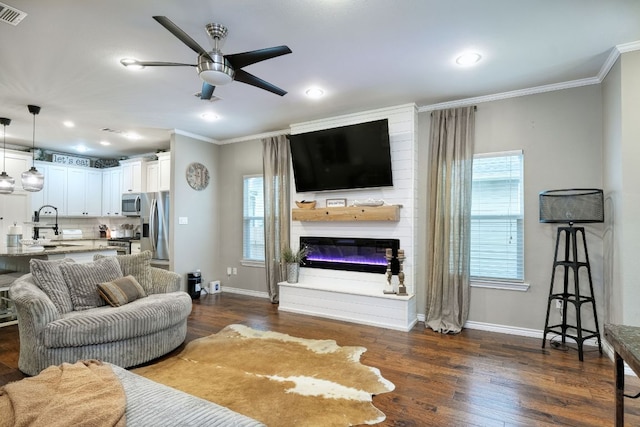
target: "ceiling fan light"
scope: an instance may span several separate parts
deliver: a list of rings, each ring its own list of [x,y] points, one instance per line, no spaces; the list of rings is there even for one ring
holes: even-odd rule
[[[211,51],[208,56],[199,55],[197,70],[200,78],[207,83],[213,86],[218,86],[227,84],[233,81],[235,74],[234,70],[230,65],[223,55]]]
[[[26,171],[21,174],[22,186],[25,191],[33,192],[37,192],[42,190],[44,185],[44,175],[37,170],[33,165],[30,170]]]
[[[216,86],[225,85],[231,83],[233,79],[230,75],[220,71],[208,70],[204,70],[199,75],[201,79],[211,85]]]
[[[0,194],[12,194],[15,188],[15,179],[10,176],[4,171],[0,174]]]

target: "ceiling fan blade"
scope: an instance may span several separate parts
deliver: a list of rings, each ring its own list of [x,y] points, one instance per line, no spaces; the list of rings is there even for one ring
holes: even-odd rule
[[[247,72],[239,69],[235,71],[235,76],[234,80],[260,88],[281,96],[285,95],[287,92]]]
[[[225,55],[225,57],[236,70],[249,65],[286,54],[292,53],[289,47],[283,45],[274,47],[251,51],[237,54]]]
[[[203,100],[210,100],[213,94],[215,87],[205,82],[203,82],[200,99]]]
[[[203,48],[193,39],[186,33],[165,16],[153,16],[153,20],[154,19],[169,31],[176,37],[195,52],[209,57],[208,52]]]
[[[190,66],[194,67],[197,65],[193,64],[179,63],[169,62],[147,61],[137,61],[132,64],[143,66]]]

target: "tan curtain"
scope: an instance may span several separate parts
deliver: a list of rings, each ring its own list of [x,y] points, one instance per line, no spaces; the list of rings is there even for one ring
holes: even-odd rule
[[[431,121],[428,195],[429,199],[428,258],[429,270],[427,288],[427,301],[425,325],[437,332],[446,333],[459,333],[468,317],[469,303],[470,221],[473,149],[475,121],[475,107],[464,107],[433,112]]]
[[[280,263],[280,249],[289,244],[290,206],[290,148],[286,134],[262,139],[263,147],[264,206],[265,258],[265,268],[269,297],[272,303],[277,303],[279,299],[277,283],[285,279],[285,266]]]

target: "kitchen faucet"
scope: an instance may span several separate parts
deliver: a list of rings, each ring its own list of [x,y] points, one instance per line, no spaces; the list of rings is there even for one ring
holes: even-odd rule
[[[40,210],[34,212],[33,219],[34,224],[33,228],[33,239],[36,240],[39,238],[39,230],[42,228],[51,228],[54,230],[54,234],[57,235],[59,234],[58,229],[58,210],[55,206],[49,205],[44,205],[38,209]],[[46,207],[49,207],[55,209],[55,225],[51,226],[43,227],[45,226],[40,226],[34,225],[39,223],[41,210]]]

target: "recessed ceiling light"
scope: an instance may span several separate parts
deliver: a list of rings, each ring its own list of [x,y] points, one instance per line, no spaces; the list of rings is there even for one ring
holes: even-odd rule
[[[137,140],[142,138],[141,136],[133,132],[126,132],[122,134],[125,138],[132,140]]]
[[[140,65],[138,60],[131,58],[124,58],[120,60],[120,63],[128,69],[133,70],[140,70],[144,68],[144,66]]]
[[[470,66],[475,64],[479,62],[482,57],[479,53],[475,52],[466,52],[462,54],[461,54],[457,57],[455,61],[458,65],[463,66]]]
[[[109,141],[103,140],[99,142],[101,143],[100,144],[104,146],[108,146],[112,144]]]
[[[324,94],[324,90],[320,88],[316,87],[311,87],[306,90],[305,93],[308,97],[316,99],[322,97]]]
[[[207,121],[214,121],[219,119],[219,116],[214,113],[208,112],[209,113],[205,113],[201,114],[201,118]]]
[[[74,122],[70,121],[66,120],[68,121],[64,121],[63,124],[66,127],[71,128],[75,127],[75,126]]]

